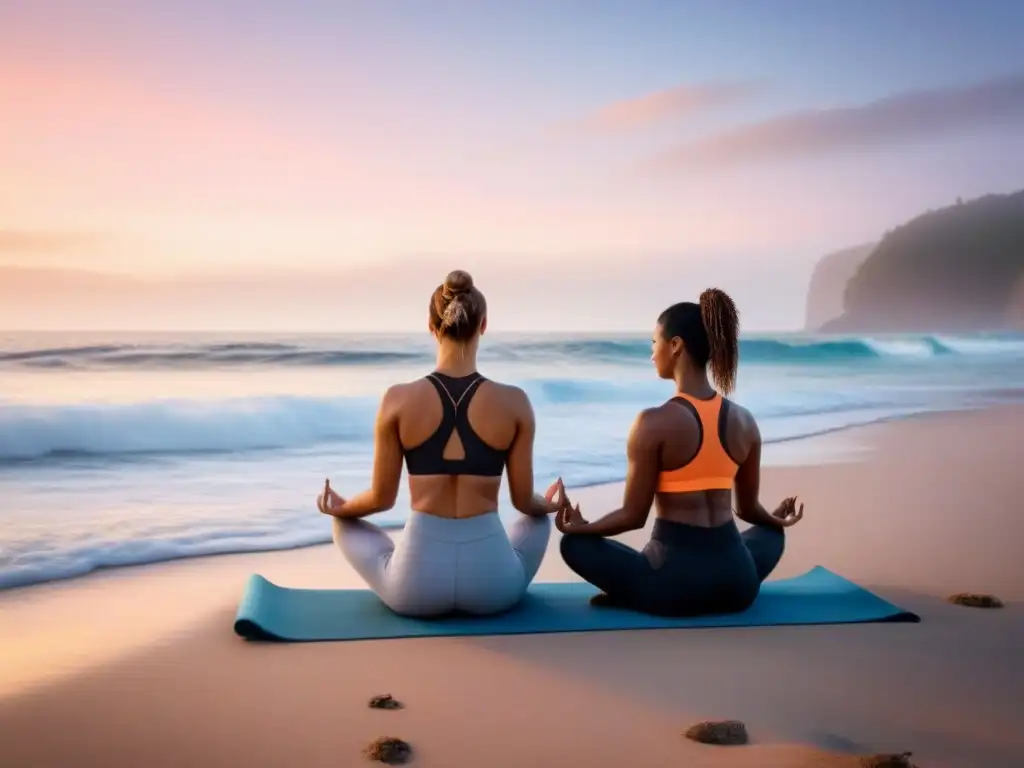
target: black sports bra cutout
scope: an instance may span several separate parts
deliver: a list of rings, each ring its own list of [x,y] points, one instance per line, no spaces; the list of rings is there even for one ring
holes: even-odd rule
[[[478,373],[456,378],[435,372],[426,377],[436,389],[441,399],[443,414],[441,423],[432,435],[416,447],[404,450],[407,471],[411,475],[467,475],[500,477],[503,473],[508,451],[496,449],[485,442],[473,431],[468,419],[468,407],[479,386],[486,379]],[[464,449],[464,457],[460,459],[446,459],[443,455],[446,445],[456,431]]]

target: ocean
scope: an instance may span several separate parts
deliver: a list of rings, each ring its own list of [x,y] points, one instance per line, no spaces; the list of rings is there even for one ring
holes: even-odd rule
[[[330,541],[330,524],[313,505],[327,475],[339,492],[356,493],[367,486],[372,456],[372,424],[380,395],[389,383],[421,376],[432,369],[433,347],[427,334],[378,336],[346,335],[0,333],[0,589],[84,575],[99,568],[121,567],[184,557],[290,548]],[[805,439],[878,421],[933,411],[965,409],[1024,399],[1024,336],[1002,335],[827,338],[790,334],[746,336],[742,341],[737,400],[755,413],[765,440],[767,461],[819,461],[820,442]],[[671,396],[672,384],[656,379],[649,361],[650,342],[643,334],[614,336],[506,335],[489,333],[482,343],[480,362],[484,375],[525,388],[537,413],[536,474],[539,489],[559,475],[575,487],[620,480],[625,474],[624,438],[637,411]],[[404,482],[397,506],[373,519],[398,526],[409,509]]]

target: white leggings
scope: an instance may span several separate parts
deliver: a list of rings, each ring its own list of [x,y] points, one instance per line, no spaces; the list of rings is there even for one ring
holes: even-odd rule
[[[334,519],[334,541],[348,561],[388,607],[402,615],[423,617],[445,615],[456,611],[481,615],[497,613],[513,608],[522,598],[539,567],[547,548],[552,528],[550,517],[521,515],[507,533],[496,512],[460,519],[449,519],[412,511],[404,529],[404,534],[398,546],[384,530],[367,521]]]

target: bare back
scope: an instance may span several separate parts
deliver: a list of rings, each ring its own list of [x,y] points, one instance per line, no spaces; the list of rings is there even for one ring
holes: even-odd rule
[[[477,384],[465,408],[465,418],[474,436],[493,452],[504,452],[512,490],[517,491],[513,470],[519,478],[523,473],[520,464],[527,458],[530,469],[529,492],[532,496],[532,447],[534,431],[533,414],[528,400],[522,390],[484,379]],[[497,475],[456,474],[451,472],[408,474],[412,510],[446,518],[469,518],[496,511],[502,478],[499,465]],[[391,402],[391,416],[403,454],[407,456],[439,433],[445,416],[444,396],[428,378],[392,387],[387,397]],[[467,451],[458,430],[452,430],[443,446],[442,458],[450,463],[467,459]]]

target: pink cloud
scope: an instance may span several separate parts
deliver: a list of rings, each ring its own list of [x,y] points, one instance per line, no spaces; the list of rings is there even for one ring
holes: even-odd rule
[[[949,135],[978,128],[1024,123],[1024,78],[1024,74],[990,80],[962,87],[905,92],[864,104],[842,108],[795,112],[772,119],[745,125],[682,144],[655,157],[642,166],[645,171],[663,173],[745,166],[765,161],[777,161],[841,151],[860,150]]]
[[[566,124],[565,129],[593,134],[615,134],[630,131],[663,121],[692,117],[700,113],[724,107],[747,100],[757,93],[758,87],[752,83],[723,81],[696,85],[685,84],[608,104],[577,120]]]

